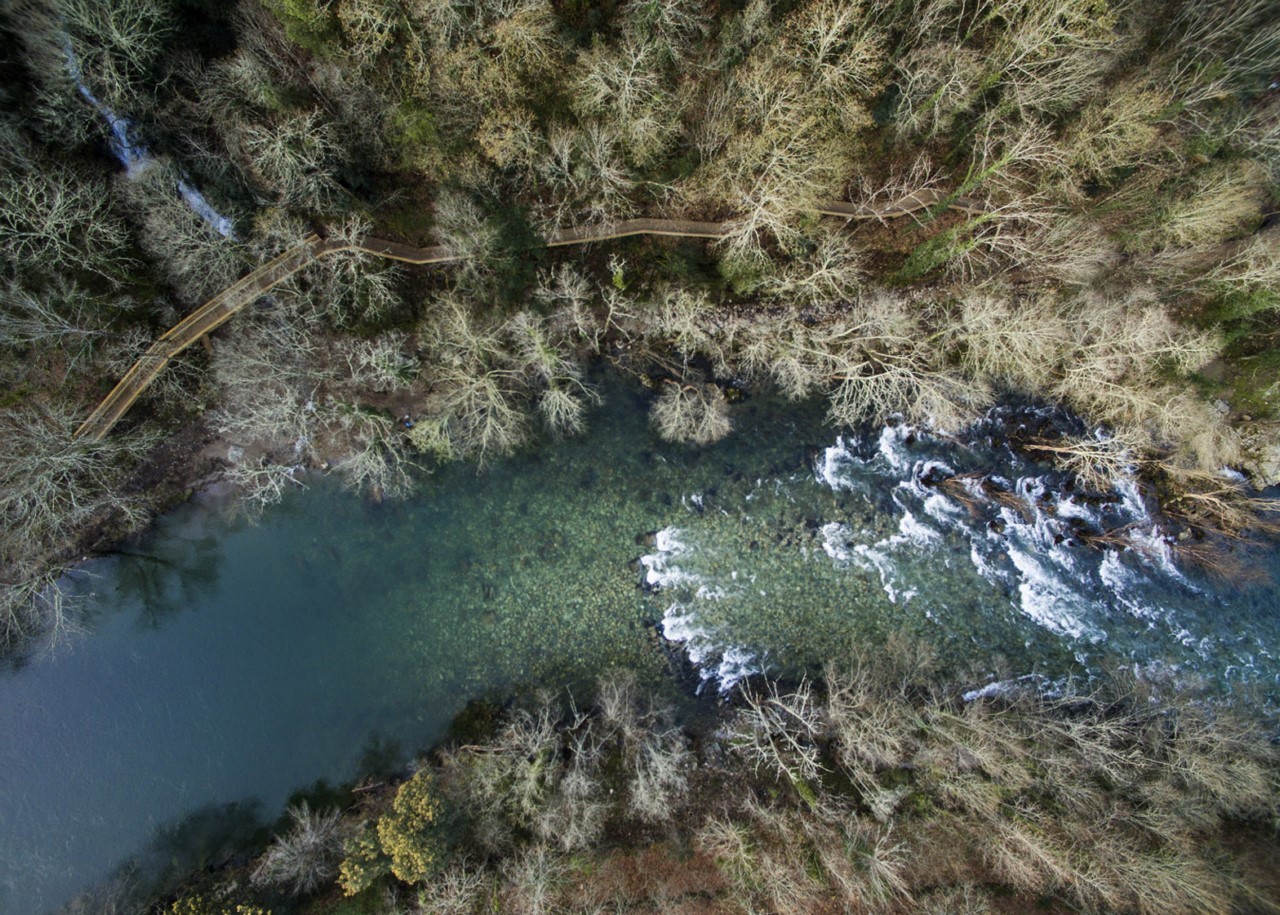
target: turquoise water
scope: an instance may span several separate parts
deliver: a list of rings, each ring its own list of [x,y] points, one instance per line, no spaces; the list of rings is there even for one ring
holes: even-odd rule
[[[146,537],[75,573],[90,610],[84,635],[0,672],[0,912],[50,911],[125,865],[193,864],[214,853],[220,833],[275,819],[291,793],[319,779],[353,779],[377,757],[402,759],[435,741],[469,698],[588,679],[604,666],[624,665],[659,680],[681,659],[695,661],[703,694],[711,696],[747,672],[788,670],[851,650],[873,648],[895,630],[928,641],[975,685],[1033,673],[1052,679],[1117,665],[1156,669],[1221,688],[1248,687],[1268,702],[1277,696],[1280,594],[1272,584],[1235,589],[1171,566],[1137,494],[1122,490],[1109,505],[1092,505],[1061,489],[1058,478],[990,441],[1001,425],[972,431],[964,441],[934,438],[900,425],[837,438],[813,410],[750,400],[735,409],[736,435],[714,448],[695,450],[660,444],[646,427],[642,395],[612,382],[590,432],[478,472],[465,466],[438,470],[409,503],[375,506],[318,478],[254,524],[191,505],[163,519]],[[1124,552],[1076,544],[1079,527],[1129,525],[1147,545]],[[996,474],[1010,493],[999,500],[935,482],[965,472]]]

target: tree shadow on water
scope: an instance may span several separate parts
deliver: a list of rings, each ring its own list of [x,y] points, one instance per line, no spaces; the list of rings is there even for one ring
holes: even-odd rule
[[[358,771],[363,778],[382,779],[395,774],[404,767],[405,753],[403,745],[395,739],[375,732],[367,738],[363,746]]]
[[[155,872],[159,879],[186,874],[194,870],[225,866],[247,849],[266,844],[271,834],[261,815],[262,801],[254,798],[229,803],[205,805],[162,827],[158,830],[143,858],[145,870]]]
[[[261,802],[253,798],[242,801],[205,805],[159,828],[147,848],[122,863],[106,878],[85,889],[58,910],[57,915],[133,915],[149,911],[195,872],[213,870],[247,861],[270,841],[271,832],[260,816]]]
[[[149,894],[139,873],[137,863],[131,860],[121,865],[107,878],[80,892],[69,902],[57,910],[57,915],[133,915],[146,910]]]
[[[214,593],[220,576],[223,557],[216,537],[203,537],[194,540],[165,544],[163,550],[145,552],[127,547],[117,552],[118,560],[115,566],[115,593],[118,606],[138,608],[137,626],[144,629],[158,629],[181,612],[191,608]]]

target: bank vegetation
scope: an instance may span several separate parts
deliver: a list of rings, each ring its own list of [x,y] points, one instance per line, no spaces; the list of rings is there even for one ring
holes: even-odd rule
[[[1280,757],[1244,720],[1155,698],[1149,691],[1115,681],[1087,693],[1066,689],[1051,698],[1013,684],[968,696],[942,685],[927,653],[895,640],[876,660],[833,664],[818,681],[753,683],[724,708],[679,721],[670,707],[623,674],[604,677],[590,703],[548,694],[501,711],[473,706],[461,733],[406,775],[348,795],[342,808],[294,807],[254,864],[198,875],[164,911],[185,913],[258,912],[537,913],[984,913],[1009,912],[1220,913],[1280,909],[1276,869]]]

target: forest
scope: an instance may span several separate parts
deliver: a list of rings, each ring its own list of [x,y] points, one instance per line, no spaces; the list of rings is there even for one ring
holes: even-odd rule
[[[280,499],[312,472],[333,473],[377,503],[406,497],[442,461],[485,466],[526,446],[582,432],[605,365],[650,391],[649,423],[662,439],[695,449],[732,435],[739,403],[762,391],[825,401],[830,425],[842,429],[896,417],[945,435],[1009,398],[1066,406],[1082,432],[1024,444],[1098,492],[1134,474],[1185,534],[1169,547],[1213,567],[1251,532],[1278,529],[1263,488],[1280,482],[1280,10],[1269,0],[27,0],[0,1],[0,648],[9,651],[75,622],[56,581],[70,562],[119,540],[214,478],[231,482],[250,514]],[[175,915],[233,912],[732,912],[1274,911],[1280,769],[1272,746],[1235,721],[1119,684],[1055,698],[1017,692],[963,700],[915,650],[899,645],[885,659],[838,664],[816,681],[755,683],[699,730],[623,675],[579,704],[561,695],[475,712],[483,720],[400,775],[336,805],[298,803],[249,865],[195,878],[160,904]],[[95,408],[168,329],[262,265],[296,256],[298,266],[161,368],[125,417],[102,436],[77,434]],[[381,255],[366,239],[444,250],[450,263],[416,267]],[[610,238],[634,219],[718,228]],[[297,255],[320,238],[324,256]]]
[[[999,397],[1026,396],[1069,405],[1092,431],[1044,447],[1089,482],[1137,469],[1199,535],[1256,525],[1259,503],[1238,472],[1265,486],[1280,475],[1274,411],[1279,247],[1273,225],[1280,160],[1280,21],[1267,0],[1143,4],[1102,0],[901,0],[897,2],[477,0],[7,0],[0,114],[2,302],[0,317],[3,639],[11,645],[59,620],[59,564],[136,526],[214,467],[258,506],[279,498],[306,468],[326,467],[381,499],[408,493],[417,470],[448,459],[487,462],[535,438],[574,434],[597,395],[587,369],[604,359],[653,389],[652,422],[664,439],[703,445],[731,433],[735,398],[763,385],[795,398],[823,396],[838,427],[898,414],[945,432],[965,425]],[[121,425],[96,441],[74,435],[97,402],[162,331],[234,280],[312,236],[353,239],[379,236],[442,246],[462,259],[450,266],[413,269],[353,248],[313,260],[162,371]],[[639,217],[715,221],[727,227],[717,241],[649,238],[548,249],[549,234]],[[854,221],[819,215],[822,201],[842,201],[881,217]],[[904,216],[902,201],[930,201]]]

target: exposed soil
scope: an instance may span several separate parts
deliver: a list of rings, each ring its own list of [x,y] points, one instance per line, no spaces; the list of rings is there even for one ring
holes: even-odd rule
[[[207,421],[201,418],[184,424],[163,439],[138,466],[121,490],[128,497],[140,496],[148,516],[152,518],[179,505],[201,489],[214,483],[226,466],[227,443],[218,437]],[[69,550],[68,559],[85,558],[86,554],[106,549],[125,537],[139,532],[117,513],[100,519],[85,529]]]

